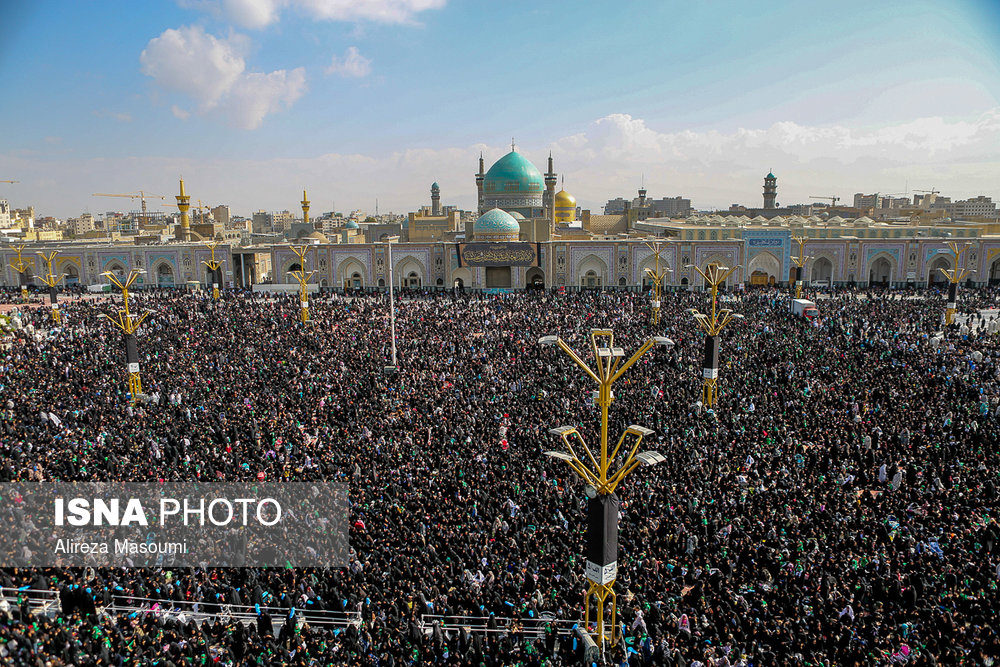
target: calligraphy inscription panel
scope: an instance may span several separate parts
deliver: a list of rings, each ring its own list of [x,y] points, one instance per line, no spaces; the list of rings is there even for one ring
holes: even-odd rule
[[[460,244],[459,249],[462,263],[467,266],[537,266],[537,256],[535,246],[530,243],[473,243],[471,244]]]

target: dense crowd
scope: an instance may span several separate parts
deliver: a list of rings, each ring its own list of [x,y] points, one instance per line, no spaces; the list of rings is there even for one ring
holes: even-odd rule
[[[707,307],[704,293],[672,292],[663,296],[660,326],[649,325],[649,296],[627,292],[402,295],[397,303],[398,373],[384,373],[390,353],[384,294],[327,295],[311,298],[312,326],[300,326],[297,299],[227,292],[220,301],[170,291],[134,294],[132,309],[151,309],[138,341],[147,402],[129,405],[120,333],[102,317],[121,302],[104,297],[65,302],[63,327],[53,329],[46,309],[19,311],[22,325],[0,356],[0,481],[341,481],[350,485],[351,563],[343,569],[54,569],[10,567],[0,572],[0,586],[58,591],[59,613],[33,613],[27,601],[0,609],[0,662],[15,665],[577,665],[575,635],[556,631],[582,616],[586,500],[582,484],[565,465],[542,454],[561,445],[548,428],[575,424],[591,446],[599,441],[599,416],[590,397],[594,386],[560,350],[536,344],[541,335],[558,334],[588,360],[590,328],[611,328],[628,354],[652,335],[670,336],[676,346],[647,353],[616,385],[610,430],[613,439],[633,422],[656,431],[645,444],[667,456],[665,464],[636,471],[623,484],[617,594],[623,640],[607,652],[614,665],[990,665],[1000,654],[1000,529],[997,525],[1000,417],[1000,344],[978,309],[994,306],[993,290],[962,291],[967,324],[944,329],[940,293],[844,289],[819,302],[820,318],[809,323],[790,314],[787,291],[752,291],[722,297],[746,318],[725,329],[717,409],[701,405],[702,336],[686,309]],[[248,611],[258,620],[249,627],[220,615],[213,622],[149,613],[108,613],[111,603],[142,599]],[[439,616],[521,620],[546,627],[538,640],[520,632],[421,632],[421,616]],[[360,625],[340,627],[300,621],[304,610],[360,613]]]

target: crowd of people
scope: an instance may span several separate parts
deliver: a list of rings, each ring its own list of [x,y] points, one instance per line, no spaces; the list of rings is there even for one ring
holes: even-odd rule
[[[665,463],[636,471],[622,484],[617,591],[621,641],[607,647],[609,665],[991,665],[1000,655],[1000,528],[999,524],[1000,348],[994,324],[978,310],[994,306],[995,291],[962,290],[963,325],[943,327],[941,294],[844,289],[819,302],[820,317],[810,323],[790,313],[788,291],[758,290],[723,297],[746,318],[723,331],[718,403],[713,410],[701,404],[702,335],[686,310],[706,307],[706,294],[683,291],[663,294],[659,326],[650,325],[649,295],[623,291],[401,294],[396,306],[398,372],[389,374],[388,305],[384,294],[325,294],[310,299],[311,326],[300,325],[297,298],[226,292],[221,299],[170,291],[133,294],[132,310],[152,310],[138,337],[145,402],[129,403],[121,335],[102,315],[121,306],[117,296],[66,301],[57,328],[46,309],[21,308],[0,358],[0,481],[329,481],[349,484],[351,558],[347,568],[39,568],[15,561],[0,572],[0,587],[23,592],[0,610],[0,663],[15,665],[577,665],[584,596],[585,486],[566,465],[543,454],[562,445],[549,428],[574,424],[593,447],[600,439],[591,381],[557,348],[538,346],[539,336],[557,334],[590,361],[589,330],[609,327],[628,355],[652,335],[671,337],[676,345],[647,353],[616,385],[609,430],[613,439],[632,423],[653,429],[644,445],[665,455]],[[187,618],[162,612],[183,604],[200,612],[240,611],[256,618],[248,626],[222,613]],[[29,591],[52,590],[61,602],[54,614],[32,608]],[[451,629],[471,624],[492,630],[470,634],[420,622],[433,617]],[[360,619],[341,626],[320,622],[324,613]],[[11,522],[8,498],[0,522]]]

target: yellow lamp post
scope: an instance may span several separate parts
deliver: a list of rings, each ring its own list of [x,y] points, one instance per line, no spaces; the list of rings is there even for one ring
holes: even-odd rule
[[[291,246],[292,251],[300,258],[300,269],[295,271],[290,271],[289,274],[296,278],[300,284],[300,296],[301,318],[303,325],[308,325],[310,321],[309,316],[309,306],[307,290],[307,284],[316,271],[306,271],[307,262],[306,255],[311,247],[304,245],[299,247]]]
[[[55,250],[47,255],[42,252],[36,252],[46,263],[47,268],[45,276],[41,278],[42,282],[48,286],[49,290],[50,302],[52,318],[55,323],[61,322],[61,316],[58,307],[58,283],[62,280],[63,276],[54,274],[52,269],[54,260],[60,251]]]
[[[17,254],[17,260],[9,265],[16,271],[19,276],[19,280],[21,288],[21,297],[26,304],[29,300],[29,296],[27,286],[24,280],[24,275],[30,265],[28,262],[23,259],[22,254],[27,244],[20,244],[11,246]]]
[[[217,242],[205,242],[206,247],[208,247],[211,253],[211,261],[201,261],[209,270],[212,281],[212,293],[213,299],[218,300],[220,295],[219,288],[219,284],[221,280],[219,271],[223,263],[216,260],[215,253],[219,243]]]
[[[702,314],[694,308],[689,310],[696,322],[706,332],[705,352],[703,368],[703,403],[706,408],[715,406],[719,358],[719,336],[724,327],[735,318],[742,319],[742,315],[733,313],[731,309],[717,310],[717,300],[718,288],[738,267],[729,268],[714,263],[708,265],[704,271],[690,264],[688,268],[693,268],[703,277],[711,292],[711,315]]]
[[[964,253],[972,245],[970,241],[960,246],[957,242],[949,242],[948,245],[954,256],[953,269],[939,269],[949,282],[949,290],[946,311],[946,325],[952,325],[956,311],[958,287],[959,283],[967,278],[974,270],[967,268],[959,268],[961,257]]]
[[[661,272],[660,261],[660,257],[662,250],[662,242],[654,242],[645,244],[653,253],[655,260],[655,269],[646,268],[644,273],[652,280],[651,323],[654,326],[658,325],[660,317],[661,292],[662,284],[670,268],[665,264]]]
[[[631,424],[620,437],[615,448],[609,452],[608,431],[608,409],[614,399],[613,385],[641,357],[656,346],[672,349],[674,342],[666,337],[651,337],[623,364],[624,350],[614,345],[614,334],[612,330],[592,329],[589,337],[597,368],[592,369],[559,337],[554,335],[541,337],[538,344],[559,346],[597,385],[593,400],[601,409],[600,450],[596,456],[575,427],[565,426],[551,429],[550,433],[561,436],[567,451],[548,451],[545,455],[566,462],[573,471],[585,481],[588,499],[587,558],[585,572],[589,585],[585,597],[585,623],[589,634],[592,597],[596,602],[596,631],[591,633],[603,652],[604,642],[616,643],[617,637],[617,604],[613,588],[617,575],[618,499],[615,490],[624,479],[640,465],[655,465],[665,460],[662,454],[652,451],[637,453],[640,442],[654,431]],[[605,626],[605,608],[610,597],[610,631]],[[628,452],[617,469],[611,470],[618,454]],[[580,450],[586,457],[586,462],[579,457],[571,439],[575,440]],[[634,439],[630,447],[622,448],[629,436]]]
[[[796,267],[795,276],[795,298],[800,299],[802,295],[803,283],[803,273],[805,264],[811,257],[804,256],[804,244],[806,240],[804,237],[792,237],[794,241],[798,243],[799,247],[799,253],[798,258],[793,257],[792,260]]]
[[[139,362],[137,350],[136,331],[149,314],[149,311],[137,316],[129,311],[129,289],[138,277],[146,272],[140,269],[132,269],[125,281],[120,281],[113,272],[105,272],[101,274],[118,287],[122,291],[124,308],[118,311],[117,319],[108,315],[104,316],[123,332],[125,348],[130,400],[134,405],[142,391]]]

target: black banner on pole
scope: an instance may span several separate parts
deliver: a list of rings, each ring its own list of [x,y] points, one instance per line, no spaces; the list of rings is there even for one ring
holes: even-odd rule
[[[53,286],[49,286],[49,290],[50,302],[51,305],[57,305],[58,301],[58,291],[57,287]]]
[[[719,345],[718,336],[706,336],[705,342],[703,367],[704,371],[704,378],[713,379],[717,377],[719,364]]]
[[[124,334],[124,340],[126,356],[126,360],[128,364],[138,363],[137,342],[135,334]]]
[[[586,577],[595,583],[604,584],[614,580],[617,576],[618,522],[620,499],[616,494],[598,496],[590,500],[588,506],[587,549]]]

